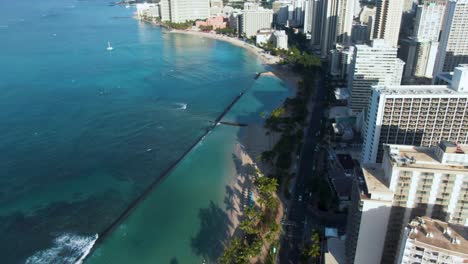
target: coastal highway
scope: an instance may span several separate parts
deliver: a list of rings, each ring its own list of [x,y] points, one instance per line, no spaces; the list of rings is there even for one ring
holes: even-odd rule
[[[313,172],[314,158],[314,151],[319,139],[318,133],[321,127],[320,123],[323,116],[325,101],[325,88],[323,76],[320,74],[315,74],[316,78],[315,80],[316,94],[311,98],[312,102],[312,110],[309,116],[308,125],[304,139],[304,145],[300,156],[296,181],[293,191],[292,199],[286,218],[287,225],[283,226],[284,230],[279,253],[280,264],[299,263],[299,258],[302,248],[302,243],[304,239],[304,225],[308,225],[313,224],[312,221],[306,222],[306,212],[307,204],[312,202],[309,197],[305,193],[305,181],[306,177],[310,177]]]

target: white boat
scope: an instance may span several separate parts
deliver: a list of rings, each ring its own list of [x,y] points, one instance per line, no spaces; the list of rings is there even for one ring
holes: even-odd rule
[[[108,51],[112,51],[113,50],[113,46],[112,48],[110,41],[108,41],[108,45],[107,49]]]

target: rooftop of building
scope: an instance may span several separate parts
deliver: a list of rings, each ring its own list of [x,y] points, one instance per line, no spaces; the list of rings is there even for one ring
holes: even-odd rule
[[[381,93],[389,95],[433,95],[454,94],[458,94],[453,90],[448,87],[450,86],[442,85],[390,85],[392,86],[386,85],[382,86],[378,85],[377,86],[373,86],[373,88]]]
[[[283,30],[275,30],[273,34],[278,37],[286,37],[287,35],[285,31]]]
[[[354,169],[355,164],[351,156],[347,154],[337,154],[336,156],[344,170],[350,170]]]
[[[263,7],[258,3],[250,2],[246,2],[244,3],[244,7],[242,11],[243,12],[264,12],[273,13],[273,10],[271,9],[267,9]]]
[[[442,141],[439,145],[440,148],[446,153],[454,153],[463,154],[468,153],[468,145],[462,145],[458,144],[448,141]]]
[[[451,254],[460,255],[464,257],[468,257],[468,228],[458,225],[449,224],[445,222],[426,217],[419,217],[409,222],[408,228],[410,228],[410,232],[408,235],[408,239],[414,240],[418,244],[426,248],[428,247],[434,250],[440,251]]]
[[[327,241],[326,251],[324,254],[324,263],[327,264],[332,264],[345,263],[346,259],[345,254],[345,241],[338,238],[337,238],[331,237],[333,238],[328,238]]]
[[[442,141],[438,146],[430,147],[419,147],[404,145],[387,145],[384,147],[386,155],[390,158],[390,162],[395,166],[416,169],[453,171],[459,173],[468,173],[468,145],[459,145],[452,142]]]
[[[350,93],[348,88],[337,88],[334,90],[335,98],[338,100],[346,100],[350,98]]]
[[[351,196],[351,188],[353,180],[353,178],[345,175],[343,172],[337,171],[333,171],[332,173],[331,171],[329,177],[335,191],[338,197],[342,199],[349,199]]]
[[[358,178],[361,194],[361,199],[375,199],[382,196],[380,194],[391,196],[393,197],[393,193],[387,186],[384,182],[385,177],[385,173],[381,165],[382,164],[372,163],[371,164],[367,164],[363,166],[362,171],[362,176],[358,176]],[[375,196],[376,193],[379,196]],[[388,200],[391,202],[391,199]]]
[[[453,72],[442,72],[437,75],[437,79],[438,78],[442,80],[448,82],[446,83],[451,83],[452,81],[453,76]]]
[[[383,39],[373,39],[371,43],[371,45],[362,44],[360,45],[355,45],[357,49],[361,50],[364,49],[376,49],[376,48],[393,50],[397,50],[397,48],[393,47],[389,44]]]
[[[258,29],[257,35],[270,35],[274,33],[276,31],[273,29],[264,28],[259,30]]]
[[[442,80],[448,83],[452,83],[454,76],[454,72],[442,72],[437,75],[437,78]],[[459,64],[454,70],[464,71],[467,72],[468,70],[468,64]]]
[[[339,118],[345,118],[350,116],[350,108],[346,106],[337,106],[330,108],[328,117],[330,118],[328,119]]]

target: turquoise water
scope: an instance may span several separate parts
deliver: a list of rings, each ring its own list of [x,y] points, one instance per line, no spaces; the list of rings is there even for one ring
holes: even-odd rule
[[[137,256],[137,263],[200,263],[204,260],[208,263],[215,263],[222,252],[222,246],[228,237],[228,228],[233,225],[229,220],[226,212],[230,207],[231,193],[228,184],[234,180],[240,162],[235,155],[236,144],[242,136],[244,128],[219,125],[182,161],[173,173],[159,186],[152,193],[133,213],[129,218],[120,225],[112,235],[105,239],[103,244],[98,245],[92,256],[88,259],[88,263],[134,263]],[[278,101],[291,95],[291,91],[284,86],[280,80],[270,77],[259,79],[227,115],[225,121],[247,122],[250,124],[263,122],[260,116],[261,111],[271,112]]]
[[[222,42],[190,36],[163,33],[160,29],[132,19],[132,9],[108,6],[108,0],[44,0],[40,1],[0,1],[0,73],[0,237],[0,254],[4,263],[71,263],[91,247],[96,235],[108,227],[127,206],[201,135],[210,127],[211,123],[238,94],[247,87],[254,88],[227,114],[226,119],[261,123],[260,111],[265,111],[289,93],[279,80],[272,78],[253,79],[255,72],[264,70],[263,66],[245,50]],[[200,230],[199,213],[202,208],[210,208],[210,202],[222,211],[226,184],[232,176],[232,146],[241,131],[231,127],[218,127],[205,140],[134,212],[113,234],[98,245],[91,260],[97,262],[108,259],[124,259],[122,248],[134,242],[130,256],[154,260],[201,258],[204,254],[187,244]],[[112,52],[106,51],[107,40],[115,47]],[[205,166],[190,166],[193,160]],[[127,238],[120,237],[127,227]],[[165,251],[153,250],[160,247]]]

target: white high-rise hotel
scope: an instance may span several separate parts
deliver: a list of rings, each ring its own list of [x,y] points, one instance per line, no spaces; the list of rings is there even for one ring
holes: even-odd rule
[[[349,71],[348,86],[351,91],[351,109],[357,114],[362,112],[367,109],[371,92],[371,87],[374,85],[398,85],[401,83],[401,79],[404,63],[404,62],[397,58],[397,48],[391,46],[383,40],[379,39],[380,40],[374,39],[371,46],[365,45],[356,45],[354,54]]]
[[[411,219],[418,216],[427,216],[454,224],[468,226],[468,145],[461,145],[444,141],[433,147],[420,147],[400,145],[386,145],[382,164],[367,164],[363,166],[363,176],[359,176],[355,181],[352,200],[348,216],[347,245],[347,252],[348,263],[393,263],[399,249],[398,245],[402,237],[404,228]]]
[[[402,264],[427,264],[450,263],[468,263],[468,242],[465,234],[468,232],[468,228],[459,225],[455,225],[442,221],[426,217],[418,217],[411,221],[407,226],[400,244],[400,251],[397,263]]]
[[[210,15],[210,0],[161,0],[160,4],[161,10],[161,21],[169,21],[174,23],[178,23],[185,22],[189,20],[204,19],[208,18]]]
[[[388,85],[374,86],[368,112],[361,158],[362,163],[381,162],[384,144],[396,144],[422,146],[434,146],[444,139],[468,145],[468,67],[457,67],[454,72],[451,86],[441,85],[426,86],[422,85],[392,86]]]
[[[259,30],[264,29],[271,29],[273,21],[273,10],[269,9],[265,9],[258,4],[254,3],[246,2],[243,9],[241,14],[239,17],[239,33],[244,34],[249,37],[256,35]]]

